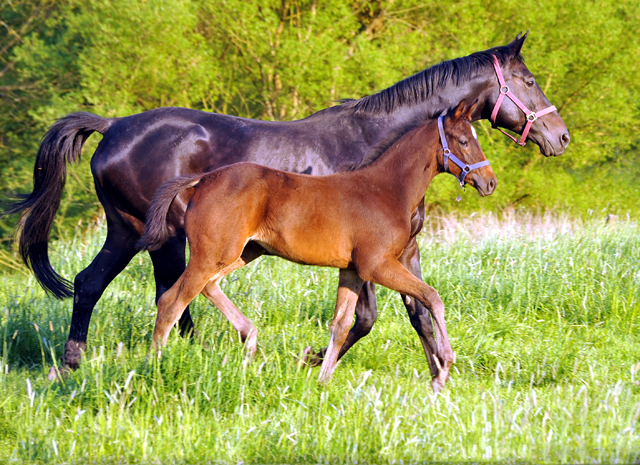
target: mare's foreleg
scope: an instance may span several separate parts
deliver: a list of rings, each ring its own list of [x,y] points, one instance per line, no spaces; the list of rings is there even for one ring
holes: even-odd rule
[[[389,258],[380,262],[373,268],[364,272],[360,270],[368,279],[386,287],[419,300],[430,312],[435,322],[437,338],[436,340],[437,374],[433,377],[432,384],[434,391],[439,392],[445,384],[449,374],[450,368],[453,363],[453,355],[446,328],[444,309],[444,305],[436,290],[413,275],[395,258]]]
[[[319,380],[321,383],[328,382],[332,377],[338,358],[341,349],[346,339],[353,317],[358,296],[363,285],[363,281],[358,275],[356,271],[350,270],[340,270],[339,284],[337,295],[336,306],[331,326],[331,337],[319,374]]]

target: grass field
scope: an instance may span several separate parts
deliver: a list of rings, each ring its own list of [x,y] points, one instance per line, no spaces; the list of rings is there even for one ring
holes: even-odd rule
[[[140,254],[106,291],[94,314],[83,366],[61,383],[49,383],[45,377],[55,354],[56,361],[67,336],[71,302],[47,299],[31,277],[18,273],[1,277],[0,462],[67,463],[217,463],[466,462],[477,461],[571,463],[639,463],[640,449],[640,226],[626,219],[607,225],[602,220],[572,220],[559,216],[493,216],[431,218],[420,240],[425,281],[438,289],[446,305],[449,334],[457,357],[449,384],[439,396],[433,395],[425,357],[398,295],[378,288],[380,316],[371,334],[354,347],[337,367],[332,384],[321,387],[316,381],[318,369],[297,368],[292,359],[307,345],[326,347],[337,279],[336,270],[299,266],[268,257],[228,277],[225,291],[258,327],[259,353],[253,364],[244,365],[241,345],[228,322],[201,297],[193,305],[196,323],[207,345],[173,336],[159,363],[144,365],[155,317],[153,276],[148,257]],[[55,267],[70,279],[87,264],[99,249],[104,228],[55,244]]]

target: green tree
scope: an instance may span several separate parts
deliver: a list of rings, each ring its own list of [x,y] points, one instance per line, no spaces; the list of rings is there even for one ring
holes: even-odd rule
[[[504,208],[520,204],[536,208],[568,208],[580,213],[592,208],[637,212],[640,198],[634,183],[639,165],[638,134],[640,128],[638,51],[640,31],[632,26],[640,15],[640,5],[630,0],[540,2],[525,7],[517,1],[482,2],[474,0],[447,3],[410,0],[343,1],[333,0],[229,0],[201,2],[193,0],[13,0],[0,6],[0,171],[0,190],[28,191],[38,142],[52,121],[72,111],[87,110],[106,116],[121,116],[161,106],[175,105],[248,117],[278,120],[300,119],[343,98],[357,98],[382,89],[430,65],[510,41],[519,31],[531,29],[523,54],[550,101],[559,108],[573,139],[566,153],[558,159],[544,159],[532,144],[522,149],[512,144],[486,122],[480,123],[481,142],[499,178],[498,192],[486,200],[467,194],[462,202],[456,203],[456,182],[441,176],[426,196],[431,206],[450,209]],[[86,156],[81,164],[70,171],[65,199],[58,217],[60,227],[100,214]],[[0,235],[8,239],[12,224],[2,221]],[[84,153],[90,155],[100,136],[91,137]]]

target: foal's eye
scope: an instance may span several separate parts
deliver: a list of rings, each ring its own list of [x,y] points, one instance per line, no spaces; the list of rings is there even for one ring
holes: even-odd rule
[[[458,141],[460,145],[466,147],[468,144],[468,142],[466,138],[461,138],[463,139],[459,139],[459,141]]]

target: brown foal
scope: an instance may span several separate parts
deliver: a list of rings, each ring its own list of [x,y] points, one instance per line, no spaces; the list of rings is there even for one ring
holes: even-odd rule
[[[401,136],[374,162],[359,170],[316,177],[285,172],[250,163],[240,163],[224,167],[204,175],[180,177],[164,185],[154,199],[140,245],[153,251],[170,237],[166,219],[171,202],[178,196],[184,202],[192,192],[185,218],[185,228],[190,248],[190,262],[178,281],[159,299],[152,348],[158,349],[166,343],[170,330],[178,321],[186,306],[200,293],[206,296],[231,322],[242,338],[250,356],[256,352],[257,330],[220,289],[219,284],[223,277],[266,252],[298,263],[340,268],[336,307],[331,326],[331,337],[319,374],[320,383],[331,380],[340,350],[353,320],[355,304],[364,281],[371,281],[419,300],[431,313],[436,325],[438,373],[433,376],[432,387],[437,392],[445,385],[454,357],[446,330],[443,304],[436,290],[412,275],[398,260],[410,238],[412,217],[432,179],[438,174],[446,170],[457,176],[461,184],[468,183],[483,196],[491,194],[496,187],[496,179],[490,165],[468,171],[469,165],[486,160],[477,140],[469,119],[475,105],[465,106],[463,101],[443,119],[443,134],[451,152],[443,149],[437,120],[431,120]],[[444,152],[456,163],[446,167]],[[456,155],[462,162],[463,169],[457,166]]]

